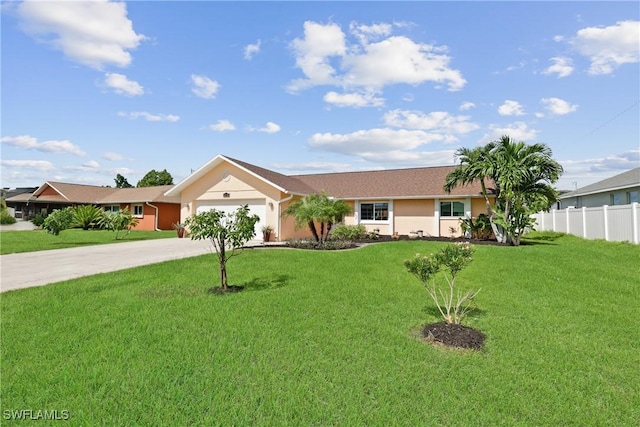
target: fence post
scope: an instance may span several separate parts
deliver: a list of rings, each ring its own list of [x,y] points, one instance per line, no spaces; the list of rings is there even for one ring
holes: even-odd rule
[[[582,207],[582,213],[583,231],[583,238],[587,239],[587,233],[586,214],[586,207]]]
[[[566,233],[569,234],[570,234],[570,217],[569,219],[570,211],[570,207],[567,207],[565,211],[566,225]]]
[[[550,212],[552,212],[552,231],[556,232],[556,209],[554,209]]]
[[[608,214],[608,205],[603,205],[603,210],[604,226],[604,230],[605,240],[609,242],[609,233]]]
[[[638,204],[639,203],[635,202],[631,204],[632,214],[632,223],[633,237],[633,241],[634,245],[639,243],[638,228]]]

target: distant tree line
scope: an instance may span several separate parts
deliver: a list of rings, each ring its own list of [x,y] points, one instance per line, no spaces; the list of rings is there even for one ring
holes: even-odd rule
[[[140,180],[137,183],[135,187],[146,187],[166,185],[172,185],[174,184],[172,175],[165,169],[161,171],[157,171],[152,169]],[[129,183],[126,177],[118,173],[114,180],[117,188],[133,188],[134,186]]]

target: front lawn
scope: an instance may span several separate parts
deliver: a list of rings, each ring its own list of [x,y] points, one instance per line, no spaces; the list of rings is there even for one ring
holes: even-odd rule
[[[635,426],[640,418],[640,319],[639,246],[564,237],[553,241],[541,241],[519,247],[477,246],[473,263],[459,274],[458,283],[466,288],[483,288],[477,298],[478,309],[466,322],[488,335],[484,350],[476,352],[443,349],[420,341],[415,334],[420,325],[440,319],[421,285],[404,267],[402,261],[418,252],[429,253],[441,247],[443,243],[407,241],[375,244],[358,250],[322,252],[281,249],[252,249],[228,263],[230,283],[247,285],[244,292],[219,296],[207,294],[207,289],[218,282],[212,254],[1,294],[2,410],[66,410],[73,425],[386,425],[577,425]]]
[[[133,230],[123,239],[115,240],[115,232],[106,230],[91,230],[69,229],[62,231],[57,237],[42,230],[18,231],[4,231],[0,232],[0,254],[16,253],[55,249],[130,241],[177,237],[176,231],[141,231]]]

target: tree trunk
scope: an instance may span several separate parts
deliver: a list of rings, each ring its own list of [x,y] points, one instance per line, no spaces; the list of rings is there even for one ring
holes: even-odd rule
[[[220,247],[219,260],[221,287],[223,290],[227,290],[228,286],[226,267],[226,253],[225,242],[223,238]]]
[[[482,193],[484,197],[487,210],[492,230],[496,239],[500,243],[506,243],[506,234],[503,227],[495,223],[495,211],[492,206],[489,200],[485,184],[484,179],[480,180],[481,185]]]
[[[315,238],[316,242],[319,242],[320,240],[320,239],[317,232],[314,221],[312,220],[308,222],[308,225],[311,231],[314,238]]]

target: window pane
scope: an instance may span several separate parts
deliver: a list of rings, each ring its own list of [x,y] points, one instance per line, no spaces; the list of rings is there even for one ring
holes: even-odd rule
[[[458,217],[463,217],[464,215],[464,203],[462,202],[452,202],[453,206],[453,216]]]
[[[363,220],[373,220],[374,218],[374,214],[373,216],[374,211],[372,203],[367,203],[365,204],[361,204],[360,207],[360,219]]]
[[[451,202],[441,202],[440,205],[441,216],[446,216],[444,217],[451,216]]]
[[[133,214],[136,216],[142,216],[143,214],[143,206],[141,205],[134,205],[134,210]]]
[[[388,203],[376,203],[375,206],[375,220],[388,220]]]
[[[637,191],[632,191],[628,193],[628,203],[634,203],[639,201],[639,192]]]
[[[621,205],[622,203],[622,193],[615,193],[611,195],[611,204],[614,205]]]

